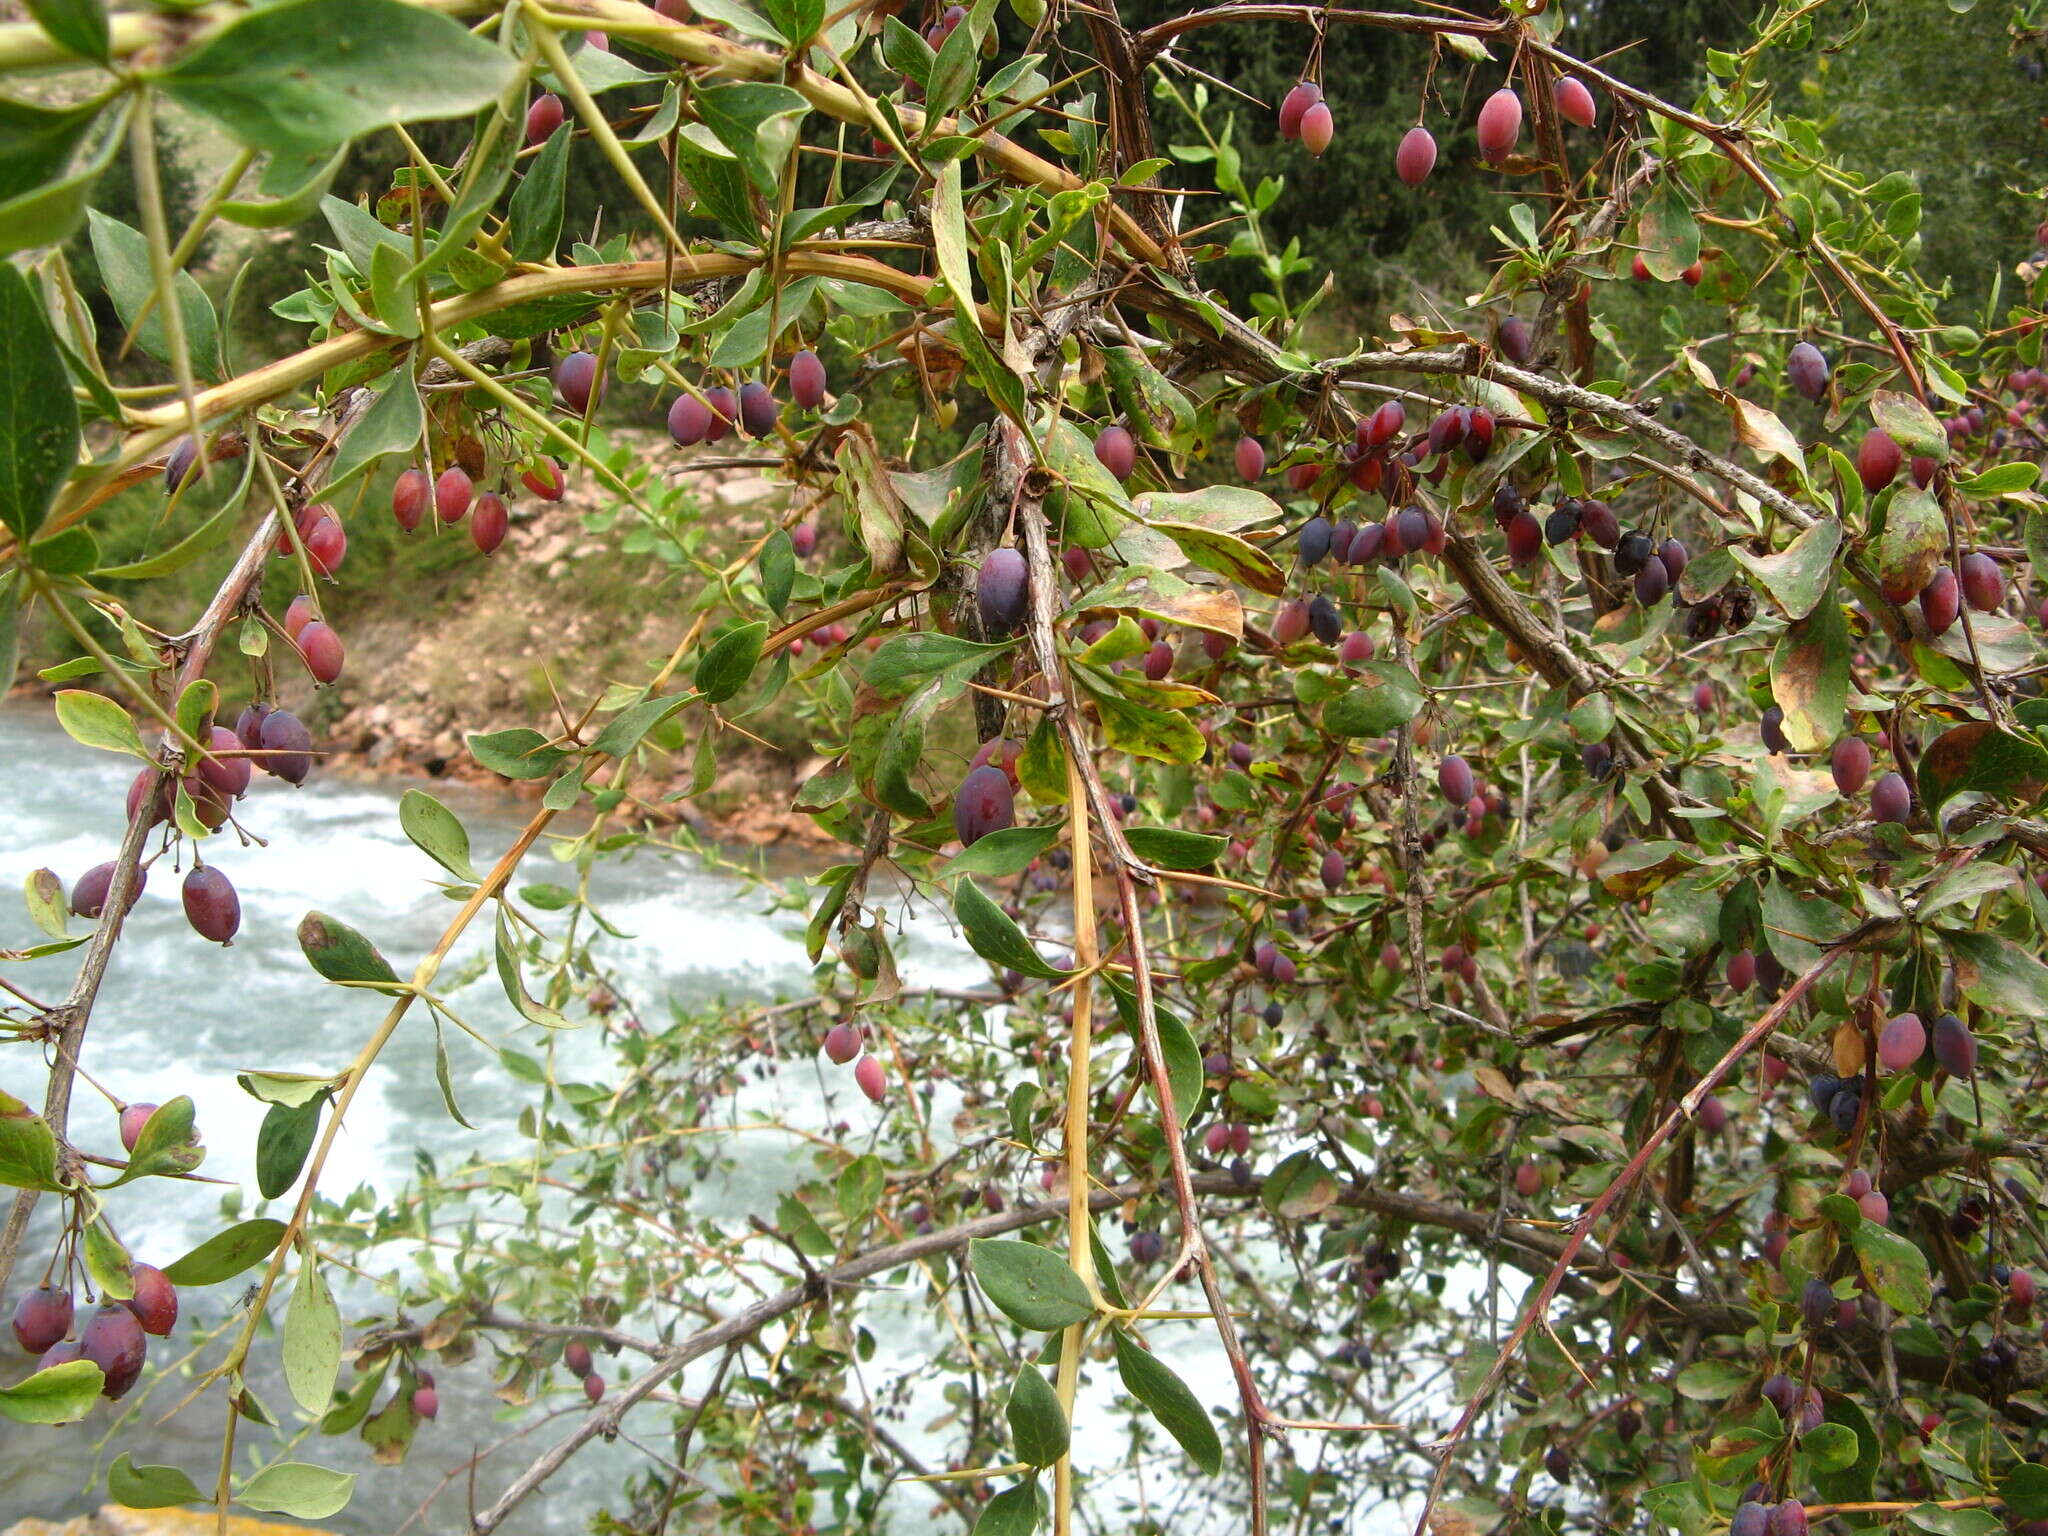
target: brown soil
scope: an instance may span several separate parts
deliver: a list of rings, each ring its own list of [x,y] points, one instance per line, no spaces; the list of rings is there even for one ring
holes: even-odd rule
[[[329,746],[328,772],[443,778],[493,785],[537,801],[547,781],[509,784],[473,761],[465,736],[513,727],[558,728],[557,697],[572,716],[612,684],[638,685],[666,660],[688,627],[677,584],[655,560],[630,560],[638,574],[621,579],[616,533],[589,534],[581,519],[609,502],[587,472],[558,504],[520,497],[506,542],[489,561],[467,561],[449,573],[448,601],[433,624],[379,606],[371,594],[358,594],[348,621],[349,668],[314,710],[314,733]],[[690,784],[689,748],[675,756],[647,752],[634,788],[652,822],[684,822],[724,842],[830,844],[807,815],[789,809],[795,786],[816,766],[727,730],[718,743],[718,781],[699,798],[670,800]],[[716,549],[758,536],[783,505],[783,489],[749,469],[703,471],[694,476]]]

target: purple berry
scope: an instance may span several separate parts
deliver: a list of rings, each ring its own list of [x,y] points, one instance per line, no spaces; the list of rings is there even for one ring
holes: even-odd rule
[[[239,927],[240,919],[239,899],[231,883],[215,866],[194,866],[188,873],[182,886],[182,901],[190,925],[204,938],[225,945],[230,944]]]

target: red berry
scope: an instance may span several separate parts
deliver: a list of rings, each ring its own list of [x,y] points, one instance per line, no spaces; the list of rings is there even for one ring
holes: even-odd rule
[[[565,113],[561,100],[552,93],[545,93],[536,99],[529,108],[526,121],[527,145],[532,146],[545,142],[564,121]]]
[[[593,1357],[588,1345],[581,1340],[573,1340],[564,1348],[563,1361],[566,1368],[574,1375],[580,1378],[591,1375],[593,1371]]]
[[[432,1386],[420,1385],[414,1391],[411,1398],[411,1405],[415,1414],[422,1419],[433,1420],[438,1416],[438,1394]]]
[[[1334,120],[1327,103],[1317,102],[1307,108],[1302,117],[1300,125],[1300,140],[1311,154],[1318,157],[1328,148],[1334,137]]]
[[[136,1263],[131,1266],[134,1295],[123,1303],[139,1322],[146,1333],[159,1337],[167,1337],[175,1325],[178,1314],[178,1300],[175,1288],[158,1268],[147,1264]]]
[[[344,561],[347,547],[346,533],[332,516],[322,515],[314,520],[310,528],[302,537],[308,564],[315,573],[323,576],[332,575]]]
[[[880,1103],[886,1095],[886,1074],[878,1058],[864,1055],[855,1067],[855,1078],[857,1086],[872,1102]]]
[[[756,438],[766,438],[774,433],[779,416],[779,404],[767,386],[759,381],[748,381],[741,386],[738,396],[739,415],[743,429],[747,435]]]
[[[1888,1071],[1903,1071],[1913,1066],[1923,1054],[1926,1043],[1925,1027],[1917,1014],[1908,1012],[1890,1019],[1881,1031],[1878,1044],[1878,1061]]]
[[[433,482],[424,469],[410,467],[399,475],[394,485],[392,496],[392,508],[397,521],[405,532],[414,531],[423,519],[433,494]]]
[[[109,1301],[98,1308],[84,1329],[79,1340],[82,1357],[98,1365],[104,1375],[103,1396],[118,1401],[139,1379],[146,1358],[147,1340],[141,1324],[134,1314],[118,1303]]]
[[[225,945],[229,944],[239,927],[240,915],[239,899],[231,884],[219,870],[211,866],[195,866],[187,874],[181,890],[182,901],[189,923],[203,938]]]
[[[1121,425],[1112,424],[1102,429],[1094,441],[1094,457],[1118,480],[1127,480],[1135,467],[1136,447],[1130,432]]]
[[[119,1133],[125,1149],[133,1153],[143,1129],[158,1107],[155,1103],[131,1103],[121,1110],[119,1118]]]
[[[1262,444],[1256,437],[1247,436],[1240,438],[1235,451],[1235,463],[1239,477],[1248,483],[1254,483],[1263,475],[1266,463],[1266,454]]]
[[[1960,582],[1963,595],[1973,609],[1982,612],[1995,612],[2001,605],[2005,596],[2005,582],[2000,565],[1988,555],[1974,551],[1963,556],[1960,565]]]
[[[487,557],[502,544],[509,528],[509,508],[503,499],[494,492],[487,492],[476,499],[470,521],[470,532],[476,548]]]
[[[25,1292],[17,1304],[12,1320],[13,1331],[20,1348],[26,1353],[40,1355],[64,1339],[70,1330],[74,1314],[74,1299],[68,1291],[45,1285]]]
[[[531,493],[546,501],[560,501],[565,493],[565,479],[561,465],[553,458],[543,457],[521,472],[521,481]],[[423,472],[414,470],[407,473],[419,474],[424,485],[425,479]]]
[[[1491,95],[1480,109],[1477,122],[1477,137],[1482,154],[1490,163],[1499,164],[1505,160],[1518,141],[1522,125],[1523,109],[1519,97],[1512,88],[1503,87]]]
[[[1434,138],[1425,128],[1418,125],[1409,130],[1400,141],[1395,160],[1397,175],[1402,182],[1411,187],[1420,186],[1432,172],[1437,156],[1437,148]]]
[[[574,351],[559,359],[553,371],[553,380],[557,395],[568,410],[576,416],[588,415],[594,398],[601,401],[603,391],[603,382],[598,372],[596,356],[586,351]]]
[[[1309,107],[1324,100],[1321,87],[1314,82],[1302,81],[1290,89],[1284,98],[1278,114],[1278,126],[1282,137],[1291,140],[1302,138],[1302,118]]]
[[[469,510],[473,487],[471,476],[459,466],[451,465],[435,482],[434,497],[437,514],[443,523],[452,524],[462,519]]]
[[[1955,575],[1947,565],[1937,568],[1919,595],[1920,608],[1929,632],[1936,636],[1943,634],[1956,622],[1960,608],[1960,589]]]
[[[792,401],[802,409],[815,409],[822,405],[827,394],[828,382],[826,369],[814,351],[807,349],[799,351],[792,359],[789,368],[789,381]]]
[[[1832,772],[1838,791],[1845,796],[1857,795],[1867,781],[1872,764],[1872,755],[1868,746],[1856,737],[1845,737],[1836,743],[1832,755]]]
[[[1856,461],[1857,473],[1866,491],[1873,495],[1890,485],[1896,477],[1901,466],[1902,452],[1897,442],[1881,429],[1873,427],[1866,433],[1859,446]]]
[[[335,631],[324,623],[316,620],[306,624],[297,638],[298,647],[312,675],[322,684],[333,684],[342,673],[345,657],[343,645]]]
[[[1554,100],[1559,113],[1569,122],[1581,127],[1591,128],[1597,120],[1597,107],[1590,90],[1576,76],[1560,76],[1554,87]]]

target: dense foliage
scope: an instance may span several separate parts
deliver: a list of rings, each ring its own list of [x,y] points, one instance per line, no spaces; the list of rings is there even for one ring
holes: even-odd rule
[[[489,1533],[592,1442],[620,1437],[646,1459],[590,1521],[606,1531],[1151,1530],[1622,1528],[1801,1536],[1815,1518],[1973,1536],[2047,1520],[2038,1208],[2048,714],[2040,694],[2043,269],[2016,248],[1976,308],[1921,250],[1918,183],[1840,158],[1779,74],[1852,39],[1861,17],[1789,3],[1643,84],[1574,55],[1560,10],[1362,12],[1248,3],[1121,23],[1112,8],[987,1],[928,15],[810,0],[301,0],[104,14],[98,0],[37,0],[0,46],[23,91],[0,107],[0,672],[26,616],[67,631],[81,655],[42,674],[73,737],[140,761],[120,847],[93,871],[28,873],[29,959],[78,950],[70,996],[0,998],[0,1180],[18,1189],[0,1252],[18,1343],[0,1415],[54,1427],[161,1386],[150,1340],[186,1329],[203,1372],[180,1411],[222,1416],[217,1464],[110,1467],[112,1499],[336,1517],[354,1480],[319,1463],[319,1435],[360,1435],[383,1464],[432,1453],[446,1368],[481,1358],[546,1450],[483,1454],[469,1528]],[[577,481],[604,493],[590,528],[675,571],[666,655],[468,748],[483,768],[541,791],[520,838],[485,868],[449,807],[410,789],[399,818],[452,900],[440,939],[394,966],[377,911],[306,913],[307,980],[389,999],[351,1058],[304,1038],[238,1080],[267,1110],[254,1146],[205,1146],[191,1103],[89,1105],[97,993],[142,882],[177,887],[198,947],[242,932],[235,869],[263,857],[234,818],[254,772],[303,783],[323,750],[303,701],[347,671],[347,635],[325,615],[362,530],[481,560]],[[611,970],[592,877],[607,859],[711,855],[656,827],[645,768],[685,762],[700,794],[770,704],[796,709],[824,766],[795,797],[844,850],[813,878],[760,887],[802,930],[816,990],[757,1007],[637,996]],[[1315,162],[1363,144],[1389,203],[1483,184],[1496,258],[1474,285],[1326,357],[1328,286],[1284,230],[1312,221]],[[376,1198],[321,1187],[331,1148],[396,1030],[434,1031],[449,1116],[477,1072],[528,1086],[516,1161],[422,1157],[416,1186]],[[278,356],[237,356],[245,330],[181,269],[220,223],[312,232]],[[609,387],[645,391],[687,461],[772,460],[790,497],[736,540],[595,420]],[[200,1169],[245,1184],[213,1238],[157,1268],[121,1244],[127,1203]],[[175,108],[239,147],[185,220],[166,216],[157,117]],[[521,1030],[495,1039],[449,1007],[444,961],[479,920]],[[1298,78],[1254,110],[1199,64],[1214,35],[1253,24]],[[939,912],[989,968],[969,992],[898,971],[905,919]],[[160,478],[173,544],[109,566],[94,531],[113,496]],[[578,228],[571,148],[605,164],[656,238]],[[723,1210],[696,1193],[772,1141],[796,1172],[771,1209]],[[208,561],[218,589],[182,632],[149,628],[119,599]],[[1395,110],[1353,123],[1328,72],[1359,36]],[[396,166],[358,202],[329,193],[357,143]],[[1312,191],[1247,169],[1252,134],[1281,141]],[[343,1330],[345,1272],[377,1276],[378,1319]],[[109,213],[101,178],[126,149],[136,223]],[[36,93],[38,70],[96,59],[86,92]],[[24,1251],[39,1200],[64,1212],[54,1253]],[[606,1041],[603,1072],[568,1066],[572,1030]],[[265,1401],[244,1373],[275,1359],[291,1401]],[[869,403],[901,392],[915,424],[884,430]],[[63,254],[82,229],[99,293]]]

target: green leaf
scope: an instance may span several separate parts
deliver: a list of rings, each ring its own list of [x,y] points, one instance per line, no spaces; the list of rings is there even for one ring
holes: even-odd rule
[[[1091,687],[1087,690],[1096,707],[1106,743],[1115,750],[1170,763],[1191,764],[1200,760],[1208,745],[1187,715],[1176,709],[1157,709],[1134,703],[1116,693]]]
[[[24,0],[30,15],[59,46],[80,58],[107,64],[110,60],[110,37],[108,21],[102,0]]]
[[[1323,727],[1329,734],[1349,738],[1365,738],[1385,735],[1399,728],[1419,713],[1426,699],[1414,675],[1391,663],[1369,662],[1360,670],[1375,681],[1354,688],[1330,702],[1323,710]]]
[[[1898,443],[1908,457],[1927,457],[1944,464],[1949,459],[1949,440],[1940,420],[1913,395],[1878,389],[1870,400],[1871,415],[1877,426]]]
[[[915,82],[921,91],[927,89],[930,71],[936,56],[929,44],[919,33],[893,15],[885,17],[882,44],[884,60],[892,70]]]
[[[259,1191],[265,1200],[280,1198],[296,1183],[319,1131],[324,1100],[317,1096],[299,1105],[271,1104],[260,1126],[256,1148],[256,1172]]]
[[[1817,1472],[1837,1472],[1852,1466],[1858,1457],[1859,1443],[1856,1434],[1848,1426],[1836,1423],[1823,1423],[1801,1437],[1799,1445],[1811,1460]]]
[[[303,952],[314,969],[327,980],[338,982],[391,983],[396,991],[397,976],[387,961],[369,940],[357,930],[323,913],[308,912],[298,925],[297,936]]]
[[[1012,919],[969,878],[961,878],[955,888],[953,912],[974,952],[995,966],[1039,979],[1057,979],[1067,974],[1044,960]]]
[[[425,429],[425,414],[417,384],[409,365],[403,360],[394,371],[390,382],[341,440],[324,494],[328,494],[389,454],[408,454],[419,444]]]
[[[590,745],[590,751],[609,757],[623,757],[640,744],[642,738],[663,721],[680,712],[691,701],[687,693],[674,693],[628,705],[611,718]]]
[[[85,1226],[82,1248],[87,1272],[106,1298],[125,1301],[134,1295],[131,1256],[102,1219],[94,1219]]]
[[[100,556],[97,542],[90,531],[84,527],[75,526],[44,536],[29,546],[28,557],[31,564],[49,574],[60,577],[71,577],[85,574],[98,565]]]
[[[1659,282],[1673,282],[1699,257],[1700,237],[1698,226],[1679,183],[1678,176],[1662,177],[1644,208],[1640,222],[1640,253],[1645,267]]]
[[[872,1154],[864,1154],[851,1162],[841,1171],[836,1188],[836,1200],[842,1219],[855,1223],[873,1212],[885,1186],[885,1171],[880,1159]]]
[[[495,103],[480,112],[470,133],[466,170],[454,203],[444,217],[439,235],[420,262],[410,264],[404,278],[407,284],[429,273],[447,268],[469,252],[470,242],[510,180],[524,137],[523,118],[516,120]],[[379,293],[379,314],[400,334],[411,334],[411,324],[401,323]]]
[[[416,788],[404,792],[399,807],[399,822],[406,836],[422,851],[459,879],[472,884],[482,883],[472,863],[469,837],[460,819],[442,803],[424,791]]]
[[[971,874],[1002,878],[1020,873],[1058,841],[1061,828],[1056,824],[1042,827],[1013,827],[986,834],[945,865],[937,874],[940,880]]]
[[[1752,575],[1790,619],[1803,619],[1813,611],[1828,587],[1844,531],[1839,521],[1827,517],[1804,530],[1777,554],[1758,556],[1739,545],[1728,547],[1732,558]]]
[[[242,510],[239,497],[231,497],[212,516],[176,544],[152,556],[119,565],[101,567],[93,573],[99,581],[152,580],[178,571],[219,545],[238,520]],[[263,634],[259,624],[255,633]],[[95,661],[92,670],[100,670]]]
[[[295,1107],[305,1104],[335,1085],[335,1076],[303,1073],[249,1071],[237,1074],[237,1081],[243,1089],[260,1102]]]
[[[2033,736],[2004,731],[1987,722],[1968,722],[1948,729],[1927,748],[1918,767],[1919,793],[1924,807],[1931,817],[1955,794],[1978,791],[2026,807],[2037,805],[2048,791],[2048,748]]]
[[[1117,1365],[1124,1387],[1138,1398],[1199,1466],[1212,1476],[1221,1471],[1222,1445],[1209,1413],[1175,1372],[1119,1328],[1111,1333]]]
[[[322,1278],[317,1261],[309,1248],[302,1259],[299,1277],[287,1310],[282,1339],[282,1362],[287,1384],[295,1401],[306,1411],[322,1415],[329,1409],[341,1362],[342,1332],[338,1309]]]
[[[560,240],[566,197],[566,175],[573,136],[573,124],[564,122],[551,135],[539,154],[530,162],[509,203],[507,241],[511,254],[518,260],[547,261],[555,256]]]
[[[1016,643],[984,644],[937,632],[921,631],[889,637],[875,652],[864,673],[864,681],[885,699],[905,697],[926,681],[939,676],[951,681],[964,681]]]
[[[1270,555],[1231,532],[1193,524],[1155,520],[1148,525],[1172,540],[1192,563],[1267,595],[1278,596],[1285,590],[1285,573]]]
[[[1674,1383],[1679,1393],[1686,1398],[1699,1401],[1723,1401],[1741,1391],[1752,1379],[1752,1372],[1731,1362],[1709,1358],[1693,1362],[1678,1373]]]
[[[23,273],[10,263],[0,260],[0,356],[6,357],[6,368],[0,371],[0,521],[24,543],[41,527],[53,496],[76,465],[79,423],[69,377],[45,310]]]
[[[257,183],[261,199],[237,199],[221,203],[220,217],[244,227],[270,229],[296,224],[310,217],[317,210],[350,151],[346,145],[330,153],[317,151],[301,155],[271,155]]]
[[[778,527],[771,534],[762,548],[759,563],[764,600],[779,616],[786,612],[795,578],[796,568],[792,542],[787,532]]]
[[[340,1512],[349,1502],[356,1474],[335,1471],[310,1464],[286,1462],[267,1467],[246,1482],[235,1496],[235,1502],[256,1511],[280,1513],[302,1519],[324,1519]]]
[[[747,177],[736,161],[715,156],[693,146],[687,137],[678,137],[675,142],[677,165],[696,193],[698,201],[735,238],[752,241],[760,235],[748,189]]]
[[[1189,832],[1169,827],[1132,827],[1125,832],[1125,839],[1133,851],[1150,864],[1163,868],[1187,871],[1201,871],[1214,865],[1228,847],[1229,839],[1223,836]]]
[[[204,1162],[205,1152],[195,1130],[195,1105],[189,1096],[179,1095],[162,1104],[150,1114],[137,1136],[136,1143],[121,1174],[106,1186],[110,1188],[143,1177],[188,1173]]]
[[[1026,1241],[976,1239],[969,1243],[969,1262],[974,1276],[991,1303],[1020,1326],[1037,1331],[1052,1331],[1091,1317],[1094,1309],[1086,1287],[1062,1257],[1046,1248]]]
[[[370,283],[372,311],[380,328],[399,337],[414,338],[420,334],[420,321],[413,291],[408,280],[409,259],[394,247],[380,244],[372,250]]]
[[[771,199],[777,196],[790,151],[795,145],[801,120],[810,107],[801,93],[784,85],[760,82],[738,82],[695,90],[694,98],[699,118],[731,152],[761,195]]]
[[[572,1028],[570,1021],[557,1011],[537,1001],[527,992],[520,967],[518,953],[510,921],[501,907],[497,918],[494,957],[494,963],[507,998],[524,1019],[542,1027],[558,1029]],[[529,887],[522,893],[532,901],[538,888]],[[569,904],[567,898],[557,905]],[[565,897],[573,898],[571,893],[564,892]]]
[[[213,1285],[234,1277],[274,1253],[287,1228],[284,1222],[269,1218],[259,1218],[239,1223],[211,1237],[163,1269],[166,1278],[179,1287],[200,1287]]]
[[[472,755],[480,765],[507,778],[525,781],[551,776],[567,758],[567,753],[551,745],[546,737],[531,728],[517,727],[489,734],[472,734],[466,739]]]
[[[1927,1261],[1918,1247],[1907,1238],[1875,1222],[1864,1221],[1850,1233],[1850,1240],[1866,1280],[1879,1298],[1901,1313],[1916,1317],[1925,1313],[1932,1300]]]
[[[64,1187],[57,1179],[57,1144],[47,1122],[22,1101],[0,1090],[0,1185],[30,1189],[56,1191]]]
[[[82,1359],[39,1370],[14,1386],[0,1388],[0,1417],[26,1423],[51,1425],[69,1423],[84,1418],[100,1399],[105,1379],[98,1364]]]
[[[1954,932],[1941,935],[1952,954],[1957,984],[1966,996],[1994,1012],[2010,1013],[2033,1019],[2048,1018],[2048,967],[2027,950],[1992,933]]]
[[[444,1030],[438,1010],[434,1015],[436,1080],[444,1101],[444,1107],[453,1120],[468,1129],[475,1129],[461,1112],[453,1088]]]
[[[972,1528],[971,1536],[1032,1536],[1040,1524],[1041,1500],[1035,1480],[1028,1480],[1003,1490],[983,1505]]]
[[[886,808],[914,822],[928,819],[933,811],[913,781],[923,757],[926,721],[945,697],[945,684],[934,682],[906,701],[889,722],[875,760],[873,771],[873,798]]]
[[[147,762],[150,758],[127,711],[114,701],[102,695],[83,690],[62,690],[55,695],[54,706],[59,723],[73,739],[86,746],[130,754]]]
[[[126,140],[132,102],[126,98],[101,119],[97,102],[63,112],[47,112],[20,102],[0,102],[0,254],[66,241],[85,219],[96,184]],[[97,140],[93,151],[74,165],[74,150],[97,120]],[[103,394],[107,386],[100,382],[95,394]]]
[[[1770,664],[1771,694],[1784,712],[1784,731],[1796,751],[1813,752],[1830,745],[1842,731],[1848,691],[1851,646],[1847,625],[1832,585],[1820,602],[1806,617],[1792,623],[1778,639]]]
[[[2011,463],[1993,466],[1981,473],[1956,482],[1955,490],[1968,499],[1989,499],[2031,489],[2039,477],[2039,467],[2031,463]]]
[[[2033,1462],[2020,1462],[1999,1482],[1998,1493],[2012,1522],[2020,1522],[2048,1518],[2048,1468]]]
[[[250,12],[210,35],[153,77],[172,99],[215,122],[243,145],[285,155],[324,150],[391,124],[463,117],[495,102],[512,84],[519,68],[514,58],[449,18],[399,0],[287,0]]]
[[[768,630],[766,622],[758,621],[729,629],[703,654],[696,667],[693,680],[695,688],[711,704],[721,703],[737,694],[751,676],[760,658]]]
[[[1070,1428],[1057,1395],[1037,1366],[1027,1362],[1020,1370],[1007,1400],[1006,1415],[1018,1459],[1034,1467],[1050,1467],[1068,1452]]]
[[[172,360],[163,305],[154,305],[137,329],[134,318],[155,289],[147,238],[140,232],[94,209],[87,212],[91,243],[104,285],[124,325],[134,330],[136,345],[153,358],[168,365]],[[214,306],[189,272],[181,270],[173,278],[187,352],[194,371],[205,377],[220,377],[224,372]]]
[[[189,1477],[178,1468],[164,1465],[133,1466],[129,1453],[124,1451],[110,1468],[108,1476],[108,1494],[115,1503],[134,1509],[168,1508],[199,1502],[203,1496]]]
[[[24,881],[24,898],[31,920],[38,929],[53,938],[65,938],[68,927],[68,901],[62,881],[54,872],[45,867],[31,871]]]
[[[1916,592],[1922,589],[1948,554],[1948,528],[1942,509],[1930,491],[1911,486],[1896,493],[1886,507],[1884,528],[1878,543],[1878,574],[1882,586],[1889,591]]]

